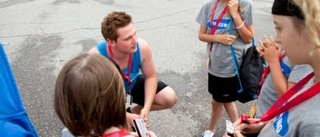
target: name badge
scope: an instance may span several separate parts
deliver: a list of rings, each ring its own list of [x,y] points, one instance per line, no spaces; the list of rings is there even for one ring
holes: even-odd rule
[[[256,104],[255,100],[253,103],[252,101],[249,112],[249,116],[250,118],[254,118],[255,115],[257,110]]]

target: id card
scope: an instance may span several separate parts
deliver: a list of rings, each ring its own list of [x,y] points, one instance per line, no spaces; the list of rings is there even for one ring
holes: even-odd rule
[[[234,133],[234,127],[232,122],[228,120],[226,120],[226,130],[228,135],[233,135]]]
[[[135,128],[139,136],[140,137],[148,137],[148,132],[145,124],[143,119],[134,119],[133,122]]]
[[[208,56],[208,58],[206,63],[206,67],[209,68],[211,60]]]
[[[133,98],[130,94],[126,94],[126,103],[129,103],[127,104],[132,105]]]
[[[255,115],[257,110],[256,104],[255,100],[254,103],[253,101],[250,107],[249,114],[249,118],[254,118]]]

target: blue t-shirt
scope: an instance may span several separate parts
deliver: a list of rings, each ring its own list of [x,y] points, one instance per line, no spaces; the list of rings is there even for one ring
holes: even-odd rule
[[[130,88],[132,89],[134,86],[136,82],[137,77],[141,74],[140,67],[141,69],[142,62],[140,50],[139,43],[136,44],[137,48],[136,52],[133,53],[132,56],[131,72],[130,75]],[[96,47],[99,53],[104,56],[108,58],[110,58],[109,52],[108,50],[106,41],[102,41],[104,42],[99,43]],[[125,85],[126,92],[129,93],[129,83],[123,76],[123,80]],[[128,67],[124,68],[126,69],[121,70],[123,74],[128,74]]]

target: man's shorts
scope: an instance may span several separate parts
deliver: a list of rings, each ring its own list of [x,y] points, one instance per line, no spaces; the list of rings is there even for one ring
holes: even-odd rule
[[[238,92],[238,91],[240,88],[237,76],[236,76],[229,78],[223,78],[214,76],[208,73],[208,88],[209,92],[212,96],[212,97],[215,101],[223,103],[227,103],[232,102],[237,100]]]
[[[145,96],[145,77],[143,75],[139,75],[133,88],[131,91],[131,95],[133,96],[133,103],[140,104],[138,105],[144,106]],[[161,81],[158,81],[157,85],[156,94],[166,87],[167,87],[167,85]]]

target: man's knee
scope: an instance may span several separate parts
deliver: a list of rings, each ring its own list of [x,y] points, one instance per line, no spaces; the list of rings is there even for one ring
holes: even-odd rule
[[[156,96],[157,99],[155,99],[161,101],[159,102],[160,104],[169,108],[175,105],[178,99],[178,98],[175,92],[171,87],[168,86],[166,87],[159,92]]]

